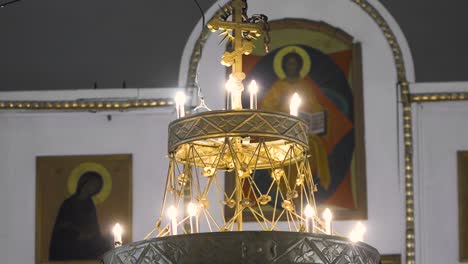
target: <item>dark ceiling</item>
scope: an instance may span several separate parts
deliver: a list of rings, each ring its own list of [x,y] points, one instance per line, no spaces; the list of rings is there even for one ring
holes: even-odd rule
[[[193,28],[200,16],[197,6],[190,0],[172,0],[168,1],[148,0],[73,0],[23,0],[0,10],[0,90],[40,90],[92,88],[96,81],[98,88],[110,88],[121,87],[125,80],[127,87],[177,87],[179,65],[184,46]],[[431,1],[415,0],[408,1],[381,0],[400,24],[410,44],[416,67],[417,81],[425,82],[434,81],[468,81],[468,73],[464,64],[468,59],[468,17],[465,12],[468,8],[468,1],[458,0]],[[211,0],[199,0],[205,10],[216,1]]]
[[[468,81],[468,70],[465,64],[468,60],[468,1],[464,0],[380,0],[393,16],[402,29],[409,43],[415,65],[416,78],[418,82],[437,82],[460,81]]]

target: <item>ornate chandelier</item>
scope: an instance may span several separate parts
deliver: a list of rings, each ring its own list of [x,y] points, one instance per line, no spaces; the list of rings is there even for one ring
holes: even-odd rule
[[[332,234],[331,225],[331,212],[327,209],[319,218],[314,196],[316,189],[309,160],[308,125],[297,117],[300,100],[297,94],[291,98],[290,114],[257,110],[256,95],[258,88],[254,82],[250,86],[250,109],[243,109],[242,104],[243,81],[245,77],[242,68],[242,56],[252,52],[253,46],[250,40],[264,35],[267,48],[269,39],[267,18],[263,15],[248,17],[246,0],[233,0],[222,15],[209,22],[208,27],[213,31],[220,30],[232,40],[232,51],[224,53],[222,64],[233,69],[226,86],[229,92],[229,106],[227,110],[202,112],[185,117],[184,95],[176,96],[178,119],[169,124],[169,137],[168,142],[169,164],[161,213],[155,227],[143,241],[121,245],[120,227],[116,228],[116,248],[104,255],[103,260],[104,264],[157,263],[361,263],[380,263],[378,250],[358,241],[362,239],[363,227],[353,230],[355,241]],[[244,231],[244,216],[253,219],[258,231]],[[223,179],[233,183],[232,190],[222,187]]]

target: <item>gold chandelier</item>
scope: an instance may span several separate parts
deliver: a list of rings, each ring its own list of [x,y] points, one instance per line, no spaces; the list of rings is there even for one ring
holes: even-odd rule
[[[378,263],[380,259],[378,252],[366,244],[354,242],[332,234],[331,225],[332,215],[328,209],[319,217],[314,196],[316,189],[309,160],[308,125],[297,116],[301,100],[296,93],[291,99],[290,114],[257,110],[256,94],[259,90],[255,83],[250,84],[250,109],[243,109],[242,102],[245,75],[242,69],[242,56],[251,53],[253,48],[251,39],[263,36],[267,45],[269,40],[267,19],[265,15],[247,16],[247,4],[245,0],[233,0],[220,15],[207,24],[212,31],[221,30],[232,42],[232,50],[224,54],[221,63],[233,69],[227,84],[229,107],[225,110],[204,112],[185,116],[185,96],[180,94],[175,97],[178,119],[169,124],[168,154],[169,165],[160,215],[153,230],[142,241],[122,246],[116,241],[116,249],[106,254],[103,260],[105,264],[124,263],[347,263]],[[249,217],[255,223],[254,232],[244,231],[244,217]],[[362,240],[364,227],[353,230],[355,241]],[[223,181],[233,182],[233,189],[223,187]],[[118,232],[115,239],[121,239]]]

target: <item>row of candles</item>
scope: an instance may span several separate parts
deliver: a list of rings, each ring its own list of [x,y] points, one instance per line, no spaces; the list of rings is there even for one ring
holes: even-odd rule
[[[176,106],[177,118],[181,118],[185,116],[185,111],[186,95],[182,92],[177,92],[175,96],[175,102]],[[257,110],[257,97],[259,88],[255,80],[252,80],[248,88],[250,95],[250,110]],[[290,100],[290,114],[294,116],[298,116],[298,111],[302,101],[298,93],[294,93]],[[231,91],[228,88],[228,99],[231,95]],[[230,85],[225,85],[228,87]]]
[[[316,229],[316,224],[315,211],[312,206],[308,205],[304,208],[305,232],[315,233]],[[190,224],[190,229],[191,233],[199,233],[198,211],[198,207],[194,203],[189,203],[187,207],[187,211]],[[178,235],[178,221],[177,223],[178,210],[175,206],[171,205],[167,211],[167,215],[171,222],[170,225],[170,231],[171,235]],[[353,242],[358,242],[363,241],[366,230],[365,226],[359,221],[349,235],[349,239]],[[323,212],[322,217],[324,221],[325,227],[324,233],[328,235],[332,235],[332,221],[333,217],[332,213],[330,209],[326,208]],[[114,246],[117,247],[122,245],[122,237],[123,229],[118,222],[113,228],[114,240]]]

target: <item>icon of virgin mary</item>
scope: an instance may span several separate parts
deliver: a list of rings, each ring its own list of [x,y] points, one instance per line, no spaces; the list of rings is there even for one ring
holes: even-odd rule
[[[103,237],[100,231],[95,205],[92,199],[103,189],[103,178],[99,173],[92,171],[87,171],[80,176],[76,186],[76,191],[67,199],[62,204],[57,215],[50,244],[49,255],[49,260],[83,260],[98,259],[102,254],[111,249],[111,242]]]

